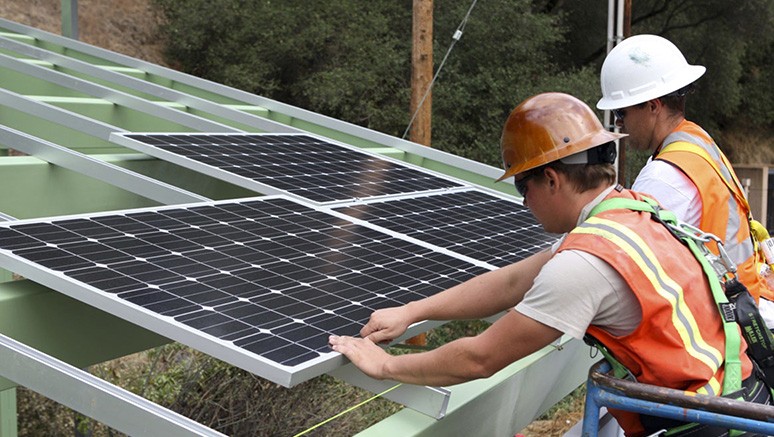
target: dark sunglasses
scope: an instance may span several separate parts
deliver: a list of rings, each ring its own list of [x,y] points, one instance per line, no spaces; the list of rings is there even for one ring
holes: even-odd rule
[[[610,111],[614,114],[614,115],[616,119],[623,121],[627,114],[628,110],[627,108],[622,108],[618,109],[614,109]],[[645,102],[638,104],[634,105],[634,107],[639,108],[644,108],[647,104],[649,102]]]
[[[620,109],[614,109],[610,111],[614,114],[614,115],[616,119],[623,121],[623,120],[626,115],[626,111],[628,111],[624,108]]]
[[[523,198],[526,198],[528,188],[527,184],[528,180],[538,175],[538,173],[534,172],[530,173],[518,180],[514,179],[514,184],[517,191]]]

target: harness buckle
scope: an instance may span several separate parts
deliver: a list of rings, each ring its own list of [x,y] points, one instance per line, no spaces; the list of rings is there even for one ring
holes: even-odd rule
[[[736,275],[737,267],[726,251],[720,238],[711,233],[705,232],[696,227],[685,223],[681,222],[677,224],[668,223],[667,226],[675,232],[690,238],[699,243],[698,245],[722,283],[726,280],[729,274]],[[717,245],[718,251],[717,255],[709,251],[705,244],[710,241],[714,241]]]

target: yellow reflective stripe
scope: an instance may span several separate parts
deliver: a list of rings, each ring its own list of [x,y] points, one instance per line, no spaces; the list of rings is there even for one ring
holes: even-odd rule
[[[672,323],[679,335],[687,352],[692,356],[709,367],[715,375],[723,359],[721,352],[707,343],[703,338],[697,324],[694,316],[684,300],[684,293],[680,285],[665,272],[647,244],[637,234],[621,224],[597,217],[590,217],[584,224],[574,229],[571,233],[580,233],[596,235],[602,237],[615,244],[625,252],[634,261],[649,280],[654,288],[670,305],[672,309]],[[609,227],[618,233],[612,232],[602,227]]]
[[[708,383],[712,388],[712,393],[709,394],[713,395],[718,395],[722,393],[721,383],[713,376],[709,382]]]
[[[721,153],[720,158],[726,168],[729,173],[731,178],[736,185],[736,190],[723,174],[718,164],[705,149],[695,144],[683,141],[671,143],[663,148],[661,153],[667,153],[673,151],[682,151],[696,154],[705,160],[709,164],[710,164],[721,179],[727,186],[735,198],[749,211],[750,207],[746,198],[738,194],[743,191],[740,183],[736,178],[735,173],[731,170],[731,166]]]
[[[717,378],[713,376],[708,383],[696,390],[696,393],[714,396],[718,396],[721,392],[721,385]]]

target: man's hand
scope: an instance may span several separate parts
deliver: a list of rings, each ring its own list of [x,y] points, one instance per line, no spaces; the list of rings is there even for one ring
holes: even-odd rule
[[[391,356],[381,348],[368,339],[363,339],[346,336],[340,336],[330,335],[329,342],[333,350],[344,355],[357,367],[364,373],[369,376],[376,379],[384,379],[384,364]]]
[[[375,311],[371,316],[367,324],[361,329],[360,334],[362,338],[368,339],[374,343],[390,342],[404,333],[412,322],[409,316],[407,305],[401,307],[387,308]]]

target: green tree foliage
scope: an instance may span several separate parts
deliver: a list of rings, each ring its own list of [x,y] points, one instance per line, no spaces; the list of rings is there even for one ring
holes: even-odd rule
[[[742,77],[749,66],[742,63],[749,52],[755,52],[767,46],[772,40],[772,32],[760,32],[774,24],[774,3],[769,0],[752,0],[741,2],[730,2],[726,0],[703,0],[659,1],[652,0],[638,5],[641,11],[633,17],[633,29],[638,33],[656,33],[672,40],[682,49],[691,62],[706,66],[708,72],[698,83],[699,89],[691,99],[689,115],[709,129],[720,130],[738,114],[744,92]],[[647,10],[648,3],[653,3]]]
[[[546,91],[561,91],[571,93],[589,102],[596,96],[596,73],[590,69],[560,70],[553,60],[553,56],[560,48],[564,40],[561,16],[536,13],[530,1],[521,0],[479,2],[473,12],[462,37],[455,47],[433,90],[433,145],[444,150],[497,166],[501,165],[498,146],[503,123],[514,106],[529,96]],[[436,9],[436,40],[441,41],[443,36],[449,41],[469,5],[462,2],[444,3]],[[447,43],[435,53],[436,59],[442,59]]]
[[[774,25],[774,3],[770,0],[752,0],[740,2],[730,2],[726,0],[633,0],[632,5],[632,34],[648,33],[661,35],[673,41],[682,51],[689,62],[706,66],[708,71],[697,83],[697,90],[688,98],[687,116],[707,129],[722,146],[733,162],[772,162],[774,152],[770,138],[774,128],[774,74],[771,69],[771,63],[774,58],[774,33],[768,30]],[[561,63],[569,68],[588,65],[598,72],[606,54],[606,37],[607,7],[595,7],[599,2],[584,1],[560,2],[545,0],[540,8],[543,12],[568,16],[565,22],[569,29]],[[626,158],[627,180],[632,181],[646,159],[646,154],[630,151]]]
[[[770,128],[774,128],[774,69],[772,69],[772,60],[774,60],[774,39],[771,30],[764,32],[769,35],[768,43],[763,39],[752,38],[748,44],[742,62],[744,67],[740,81],[741,93],[741,104],[738,110],[732,115],[761,124],[767,124]],[[767,28],[771,28],[774,22],[768,24]]]
[[[402,135],[410,118],[409,110],[411,59],[411,1],[307,0],[284,0],[280,2],[265,0],[154,0],[168,20],[164,29],[170,62],[189,73],[397,136]],[[591,101],[595,96],[596,80],[593,68],[559,69],[551,59],[564,40],[561,16],[535,13],[530,0],[489,0],[476,5],[462,38],[453,51],[433,90],[433,146],[499,166],[497,147],[502,124],[517,103],[530,95],[544,91],[567,91]],[[435,59],[440,62],[451,42],[451,37],[470,5],[462,2],[437,2],[435,13]]]
[[[753,106],[752,124],[759,128],[771,127],[773,120],[774,100],[770,98],[774,93],[771,69],[773,32],[769,31],[774,24],[774,3],[770,0],[748,0],[741,2],[730,2],[726,0],[633,0],[632,5],[632,34],[648,33],[661,35],[673,41],[682,51],[689,62],[706,66],[708,71],[697,83],[697,92],[689,98],[688,116],[711,130],[721,129],[736,121],[738,117],[747,118],[748,107]],[[571,66],[593,66],[598,72],[605,55],[605,44],[607,12],[606,7],[592,7],[590,1],[548,2],[555,5],[549,9],[551,13],[561,13],[574,18],[565,21],[570,28],[566,54]]]
[[[165,32],[169,62],[187,72],[274,99],[401,137],[409,120],[412,0],[384,1],[338,0],[153,0],[166,18]],[[606,49],[607,2],[585,0],[568,2],[548,0],[490,0],[478,2],[433,88],[433,147],[499,166],[497,146],[502,125],[514,105],[531,95],[547,91],[566,91],[593,105],[600,96],[598,74]],[[634,0],[632,10],[632,33],[657,33],[674,41],[683,51],[690,62],[705,65],[709,71],[698,83],[699,91],[689,98],[688,116],[714,132],[742,122],[752,129],[773,128],[774,82],[770,66],[773,50],[774,1],[766,0],[731,2],[724,0]],[[437,67],[452,42],[452,35],[470,7],[470,2],[436,2],[434,13],[434,57]]]
[[[319,1],[315,0],[153,0],[167,18],[165,29],[167,58],[182,70],[195,75],[371,128],[395,134],[408,122],[407,108],[410,54],[411,0],[383,2],[364,2],[356,0]]]

